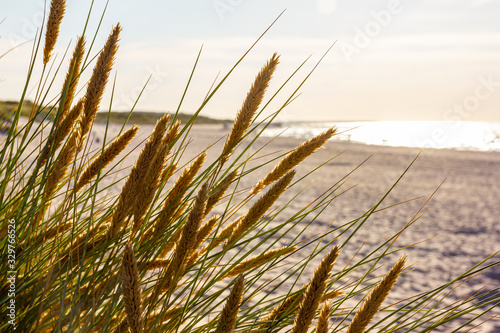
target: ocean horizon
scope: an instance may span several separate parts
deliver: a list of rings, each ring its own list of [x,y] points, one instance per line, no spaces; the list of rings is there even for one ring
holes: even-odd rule
[[[337,126],[338,132],[331,140],[384,146],[445,149],[477,151],[489,151],[500,152],[500,122],[450,121],[345,121],[333,122],[328,121],[324,122],[284,122],[273,124],[265,129],[261,135],[268,137],[290,137],[304,139],[310,138],[333,126]]]

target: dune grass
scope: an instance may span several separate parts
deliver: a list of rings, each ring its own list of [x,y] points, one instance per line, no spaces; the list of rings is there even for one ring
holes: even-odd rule
[[[53,0],[46,35],[36,38],[29,74],[35,66],[43,66],[42,78],[28,76],[24,93],[2,120],[7,133],[1,135],[0,240],[2,275],[0,301],[3,310],[15,303],[14,319],[0,322],[0,331],[37,332],[304,332],[398,332],[427,332],[439,327],[464,331],[490,318],[489,313],[500,301],[498,290],[474,294],[451,306],[442,304],[449,291],[498,263],[492,255],[442,286],[394,304],[385,304],[385,299],[401,274],[411,274],[403,248],[394,248],[393,244],[403,230],[397,230],[368,254],[343,265],[333,265],[346,245],[377,211],[399,180],[362,216],[319,235],[309,235],[304,242],[301,238],[329,204],[338,198],[342,186],[340,182],[302,208],[291,208],[296,196],[307,194],[300,181],[304,176],[293,169],[335,135],[334,127],[279,157],[249,168],[248,163],[260,155],[250,149],[262,132],[257,120],[261,113],[299,71],[295,70],[273,95],[268,92],[268,84],[279,65],[279,56],[273,54],[256,77],[215,161],[206,161],[206,151],[191,152],[192,162],[183,165],[180,158],[188,146],[189,132],[202,110],[241,61],[243,56],[207,97],[194,115],[181,126],[178,113],[161,116],[130,169],[120,172],[123,151],[140,129],[124,124],[116,138],[105,137],[99,150],[92,149],[90,135],[119,45],[120,25],[115,25],[102,49],[93,52],[91,43],[76,43],[74,54],[83,59],[60,64],[68,70],[63,88],[43,84],[50,74],[46,73],[57,38],[58,25],[64,13],[64,1]],[[94,68],[82,100],[77,100],[72,92],[82,71],[89,69]],[[243,188],[240,183],[259,169],[267,170],[267,175],[250,188]],[[310,72],[278,110],[262,124],[264,128],[294,98]],[[34,82],[39,84],[34,104],[25,104],[26,90]],[[61,91],[57,103],[44,100],[51,90]],[[121,186],[121,192],[111,197],[105,195],[111,186]],[[299,276],[310,274],[307,285],[297,285]],[[386,258],[396,263],[390,270],[380,265]],[[39,62],[38,49],[45,39],[43,59]],[[421,217],[417,212],[407,228]],[[107,125],[113,115],[108,112]]]

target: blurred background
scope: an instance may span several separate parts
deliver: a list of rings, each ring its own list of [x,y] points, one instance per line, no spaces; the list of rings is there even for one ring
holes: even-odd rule
[[[456,122],[471,121],[488,122],[482,145],[497,140],[498,123],[491,129],[491,123],[500,121],[500,26],[498,18],[500,0],[385,0],[251,1],[245,0],[175,1],[112,1],[94,0],[94,14],[87,25],[87,37],[97,30],[102,10],[107,6],[91,55],[96,55],[114,24],[121,22],[123,29],[115,71],[117,77],[112,110],[130,111],[146,81],[150,79],[136,109],[147,111],[171,111],[176,110],[199,51],[203,47],[199,63],[181,111],[191,113],[197,110],[214,81],[219,81],[281,13],[280,17],[237,68],[203,111],[202,115],[222,119],[232,119],[261,65],[275,52],[281,53],[281,63],[271,86],[273,92],[307,59],[306,63],[285,87],[283,93],[266,109],[265,116],[278,110],[331,45],[335,44],[300,90],[301,95],[285,108],[277,119],[281,122],[328,121],[413,121],[454,122],[449,125],[422,123],[421,127],[400,123],[393,125],[404,133],[413,128],[427,133],[421,138],[410,137],[414,147],[426,140],[436,142],[453,127],[452,136],[472,135],[475,130]],[[21,95],[35,35],[41,26],[48,6],[43,0],[10,1],[0,0],[0,54],[11,51],[0,59],[0,100],[15,100]],[[69,1],[57,49],[53,72],[66,52],[72,52],[77,35],[81,35],[91,1]],[[111,89],[108,89],[104,104],[108,108]],[[452,147],[456,143],[446,143],[429,147]],[[56,77],[62,81],[65,71],[61,70]],[[389,142],[390,138],[375,138],[380,142]],[[28,92],[28,98],[34,97],[34,88]],[[498,149],[497,143],[487,149]]]

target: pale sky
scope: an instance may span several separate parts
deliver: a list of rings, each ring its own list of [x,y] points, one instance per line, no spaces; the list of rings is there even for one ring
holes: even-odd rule
[[[208,0],[161,1],[157,0],[110,0],[91,55],[95,55],[104,42],[113,25],[120,21],[123,29],[114,72],[117,76],[113,110],[129,110],[146,79],[153,73],[152,79],[136,108],[140,110],[171,111],[176,109],[200,47],[204,45],[200,61],[181,111],[192,113],[197,109],[218,73],[220,79],[280,13],[286,9],[283,15],[237,68],[202,113],[206,116],[231,119],[238,110],[246,93],[259,69],[274,52],[281,54],[281,61],[267,96],[266,101],[307,57],[311,58],[268,108],[268,113],[278,109],[333,42],[337,43],[302,88],[300,97],[287,107],[279,118],[283,120],[446,120],[500,121],[500,0],[320,0],[316,1]],[[0,99],[19,99],[23,87],[35,32],[42,24],[44,0],[0,1],[0,54],[25,41],[31,41],[0,59]],[[76,36],[82,32],[91,0],[69,1],[57,47],[57,66],[69,44],[72,52]],[[95,0],[95,13],[89,24],[86,40],[89,46],[106,1]],[[67,55],[50,96],[56,96],[67,67]],[[111,85],[100,108],[105,110],[109,105]],[[39,57],[35,77],[39,77],[42,65]]]

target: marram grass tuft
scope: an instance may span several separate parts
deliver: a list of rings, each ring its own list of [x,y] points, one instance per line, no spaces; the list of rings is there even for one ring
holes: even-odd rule
[[[336,128],[332,128],[285,153],[275,166],[251,149],[269,122],[258,120],[261,113],[278,94],[266,96],[272,76],[278,68],[279,56],[274,53],[259,71],[223,144],[196,151],[189,145],[189,135],[198,115],[219,89],[220,84],[210,93],[188,123],[181,126],[176,114],[166,114],[160,118],[145,142],[133,149],[132,141],[142,130],[126,123],[113,139],[106,130],[102,146],[96,148],[92,130],[118,50],[121,27],[118,23],[99,52],[86,49],[86,40],[94,40],[95,36],[78,37],[70,62],[60,61],[67,73],[62,87],[44,86],[50,79],[44,70],[38,82],[29,75],[25,89],[37,85],[37,98],[28,118],[21,117],[25,93],[20,98],[19,105],[2,120],[0,160],[0,236],[2,280],[0,298],[3,311],[15,302],[15,319],[0,322],[1,332],[176,332],[403,332],[429,331],[440,328],[466,330],[489,319],[489,311],[499,303],[498,289],[464,299],[458,304],[441,306],[442,294],[498,263],[490,257],[440,287],[393,304],[390,291],[398,286],[397,277],[412,272],[405,268],[406,256],[396,259],[405,248],[393,248],[393,240],[403,231],[394,229],[394,237],[380,242],[378,249],[360,258],[347,252],[345,245],[374,213],[383,199],[364,215],[341,226],[332,226],[322,235],[307,233],[309,226],[338,195],[341,185],[335,186],[300,209],[293,199],[306,193],[300,180],[305,176],[297,166],[336,134]],[[51,61],[65,10],[65,1],[52,0],[42,59],[35,53],[28,72]],[[390,262],[397,262],[384,278],[373,274]],[[272,120],[297,94],[298,87],[280,108],[267,120]],[[92,69],[89,81],[82,83],[79,75]],[[58,98],[51,104],[43,98],[57,94]],[[138,157],[128,166],[126,154]],[[239,63],[222,80],[222,85]],[[83,97],[75,98],[83,87]]]

